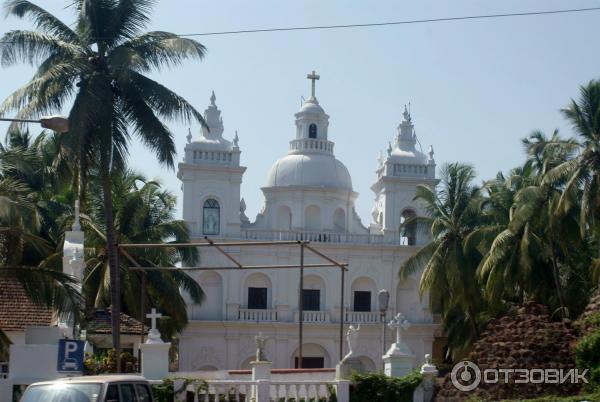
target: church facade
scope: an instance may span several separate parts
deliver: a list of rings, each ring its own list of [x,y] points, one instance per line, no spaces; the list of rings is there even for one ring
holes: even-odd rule
[[[356,193],[347,167],[334,156],[335,133],[329,133],[329,117],[315,96],[315,80],[319,78],[314,72],[307,77],[312,80],[312,93],[295,115],[295,131],[286,154],[276,161],[268,173],[263,190],[265,204],[253,222],[245,214],[246,205],[240,193],[240,187],[246,168],[241,165],[238,133],[225,139],[223,122],[213,93],[204,115],[207,125],[198,136],[188,135],[184,158],[177,168],[183,191],[183,219],[188,223],[194,240],[251,241],[304,240],[329,257],[348,264],[344,289],[344,305],[340,305],[340,271],[332,268],[306,268],[303,277],[303,367],[334,367],[339,361],[339,326],[342,309],[345,323],[361,327],[357,355],[364,369],[373,371],[382,368],[381,356],[393,340],[392,332],[387,328],[387,345],[383,344],[382,323],[377,294],[383,288],[390,293],[390,301],[386,314],[388,321],[399,311],[411,324],[402,337],[415,356],[415,365],[422,363],[425,354],[431,353],[437,325],[428,307],[427,296],[420,298],[418,289],[419,275],[400,281],[398,274],[400,264],[426,242],[417,232],[399,229],[405,219],[425,212],[413,199],[417,184],[436,185],[433,149],[426,154],[416,149],[416,137],[412,120],[406,107],[394,141],[389,143],[386,156],[380,156],[373,185],[374,201],[370,225],[364,225],[355,210]],[[201,305],[189,304],[190,323],[181,335],[179,347],[179,371],[239,369],[249,368],[255,352],[254,336],[261,332],[267,337],[266,354],[276,368],[298,367],[299,269],[192,271],[207,296]],[[291,246],[228,247],[228,251],[243,265],[299,264],[299,246]],[[231,262],[216,250],[203,248],[201,252],[202,265],[211,267],[232,266]],[[305,264],[323,262],[307,251]],[[348,350],[344,343],[343,354]]]

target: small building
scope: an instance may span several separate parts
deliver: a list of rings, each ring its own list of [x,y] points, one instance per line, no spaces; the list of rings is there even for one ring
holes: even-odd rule
[[[105,350],[112,349],[112,329],[111,324],[112,316],[112,312],[110,308],[104,308],[102,309],[96,309],[89,318],[85,326],[86,330],[86,339],[93,347],[95,353]],[[124,313],[120,313],[121,347],[123,351],[131,353],[137,357],[139,346],[142,340],[142,323],[139,321]],[[147,328],[144,328],[143,335],[147,334]]]

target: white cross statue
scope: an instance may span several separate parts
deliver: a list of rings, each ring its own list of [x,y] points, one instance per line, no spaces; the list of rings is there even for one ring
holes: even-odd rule
[[[307,79],[310,79],[312,82],[312,88],[311,95],[314,99],[315,95],[315,81],[320,79],[320,75],[317,75],[315,71],[313,69],[312,73],[307,75]]]
[[[399,313],[389,322],[388,327],[396,330],[396,343],[399,347],[402,341],[401,338],[401,330],[407,330],[411,325],[409,321],[405,319],[402,313]]]
[[[163,314],[157,313],[155,308],[151,308],[151,313],[146,315],[146,317],[151,319],[151,330],[153,330],[157,329],[156,324],[156,320],[161,318]]]

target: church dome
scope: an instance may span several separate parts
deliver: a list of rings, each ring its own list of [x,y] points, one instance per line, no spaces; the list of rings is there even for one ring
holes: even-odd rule
[[[304,102],[300,109],[295,115],[296,137],[290,141],[288,154],[276,161],[269,171],[265,188],[284,187],[309,187],[328,188],[338,190],[352,191],[352,183],[350,175],[344,164],[335,158],[333,150],[335,144],[328,140],[328,122],[329,118],[315,96],[315,81],[320,78],[314,71],[306,77],[312,80],[311,96]]]
[[[271,168],[268,174],[266,187],[286,187],[290,186],[323,187],[340,189],[352,191],[352,186],[351,177],[347,169],[344,164],[331,155],[317,154],[290,154],[278,160]]]
[[[325,114],[324,110],[314,98],[309,98],[303,105],[299,111],[298,114]]]

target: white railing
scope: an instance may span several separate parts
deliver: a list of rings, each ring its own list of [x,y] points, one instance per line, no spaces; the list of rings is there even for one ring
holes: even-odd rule
[[[277,321],[278,315],[277,310],[271,309],[246,309],[240,308],[238,314],[238,320],[243,321]]]
[[[387,244],[400,245],[400,239],[385,239],[383,235],[360,234],[329,232],[299,231],[258,230],[250,229],[242,230],[242,238],[253,240],[288,241],[301,241],[301,240],[320,243],[330,243],[375,244]]]
[[[218,380],[210,380],[202,384],[196,384],[188,385],[186,391],[180,400],[188,400],[186,394],[193,394],[193,398],[194,402],[208,402],[225,400],[238,402],[245,401],[250,401],[257,381]]]
[[[298,401],[302,399],[309,401],[313,397],[315,401],[319,401],[322,398],[326,398],[327,401],[331,395],[333,390],[337,396],[341,392],[338,392],[339,386],[338,381],[271,381],[270,386],[270,395],[271,401],[287,401],[291,399]]]
[[[303,311],[303,322],[312,323],[326,323],[330,322],[329,314],[325,311]],[[294,314],[294,321],[297,322],[299,321],[299,313],[297,310]]]
[[[372,324],[381,323],[380,312],[364,312],[346,311],[345,316],[345,322],[350,323]]]
[[[8,377],[9,367],[9,363],[7,362],[0,362],[0,379],[7,379]]]

